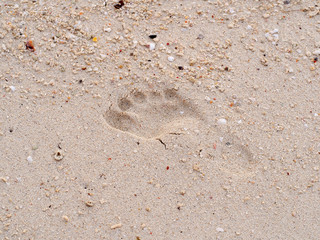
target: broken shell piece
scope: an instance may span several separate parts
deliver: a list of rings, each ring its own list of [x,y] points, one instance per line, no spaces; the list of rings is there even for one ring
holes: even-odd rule
[[[220,125],[224,125],[227,124],[227,120],[223,118],[220,119],[216,122]]]
[[[115,229],[123,227],[122,226],[122,224],[120,223],[116,224],[115,224],[111,226],[111,229]]]
[[[152,50],[156,49],[155,48],[155,43],[150,43],[149,45],[149,49]]]
[[[68,216],[63,215],[65,216],[62,217],[65,222],[69,222],[69,220]]]
[[[36,51],[35,50],[35,48],[33,42],[33,41],[30,40],[26,42],[26,49],[30,50],[32,52]]]
[[[313,54],[316,55],[320,55],[320,49],[318,49],[314,51]]]
[[[173,62],[174,61],[174,57],[173,56],[169,56],[168,59],[169,62]]]
[[[57,161],[61,161],[64,157],[62,153],[59,151],[57,151],[54,155],[54,159]]]
[[[95,204],[91,201],[88,201],[85,203],[87,207],[93,207],[94,205]]]
[[[31,156],[28,156],[27,159],[28,162],[31,163],[33,162],[33,160]]]

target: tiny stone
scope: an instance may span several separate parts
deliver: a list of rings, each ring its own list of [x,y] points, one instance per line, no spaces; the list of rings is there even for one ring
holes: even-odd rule
[[[69,222],[69,218],[66,216],[64,216],[62,217],[65,222]]]
[[[313,54],[316,55],[320,55],[320,49],[318,49],[314,51]]]
[[[223,119],[220,119],[216,122],[220,125],[225,125],[227,122],[227,120],[222,118]]]
[[[105,27],[104,30],[105,32],[109,32],[109,33],[113,30],[111,28]]]
[[[152,50],[156,49],[155,48],[155,43],[150,43],[149,45],[149,49]]]
[[[219,227],[215,229],[219,232],[224,232],[224,229]]]
[[[292,67],[290,67],[285,71],[288,73],[293,73],[294,71]]]
[[[174,61],[174,57],[170,56],[168,57],[168,61],[173,62]]]
[[[60,151],[57,151],[54,155],[54,159],[57,161],[61,161],[64,157]]]
[[[122,224],[120,223],[114,225],[113,226],[112,224],[111,229],[115,229],[123,227],[122,226]]]
[[[29,156],[28,155],[27,160],[29,163],[33,162],[33,160],[31,156]]]
[[[180,190],[180,195],[184,196],[186,193],[185,189],[184,191],[183,189],[181,192]]]
[[[158,36],[156,35],[149,35],[149,38],[154,39]]]
[[[87,207],[93,207],[94,205],[95,204],[91,201],[88,201],[85,203]]]
[[[14,92],[16,89],[14,86],[10,86],[11,91]]]
[[[0,177],[0,180],[5,183],[7,182],[7,179],[3,177]]]

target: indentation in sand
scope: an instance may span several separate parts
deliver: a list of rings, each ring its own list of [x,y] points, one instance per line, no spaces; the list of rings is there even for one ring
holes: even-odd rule
[[[145,139],[150,139],[159,140],[163,139],[167,140],[169,135],[171,135],[186,127],[190,129],[204,128],[200,131],[203,133],[199,139],[191,134],[188,138],[181,136],[175,140],[181,146],[186,142],[190,143],[188,149],[190,151],[199,147],[200,141],[207,146],[205,151],[208,159],[212,161],[219,161],[219,168],[229,174],[239,174],[246,177],[252,170],[252,164],[255,163],[253,156],[249,148],[237,137],[231,134],[227,131],[223,131],[216,126],[207,128],[209,121],[205,119],[197,107],[188,100],[179,95],[175,89],[166,89],[162,91],[145,91],[135,90],[126,95],[119,98],[115,104],[110,106],[108,110],[104,113],[104,118],[110,127],[119,131]]]
[[[116,106],[111,106],[104,115],[106,122],[112,127],[121,131],[130,133],[140,137],[149,139],[154,138],[166,132],[166,126],[171,123],[176,121],[180,122],[184,119],[190,118],[199,119],[200,116],[192,105],[185,99],[180,96],[175,89],[166,89],[163,91],[144,91],[146,92],[135,90],[125,96],[120,97],[117,102]]]

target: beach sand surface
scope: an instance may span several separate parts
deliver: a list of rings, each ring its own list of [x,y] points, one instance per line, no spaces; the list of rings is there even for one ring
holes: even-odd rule
[[[320,2],[312,0],[224,1],[220,0],[125,0],[19,1],[0,1],[0,239],[130,239],[134,240],[169,239],[271,239],[319,239],[320,193],[319,175],[320,167],[320,83],[319,79],[320,37]]]

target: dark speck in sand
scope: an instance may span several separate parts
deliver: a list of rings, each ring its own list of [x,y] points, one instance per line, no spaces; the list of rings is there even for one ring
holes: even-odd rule
[[[124,2],[125,1],[121,0],[116,4],[113,6],[117,9],[123,8],[122,7],[124,6]]]

